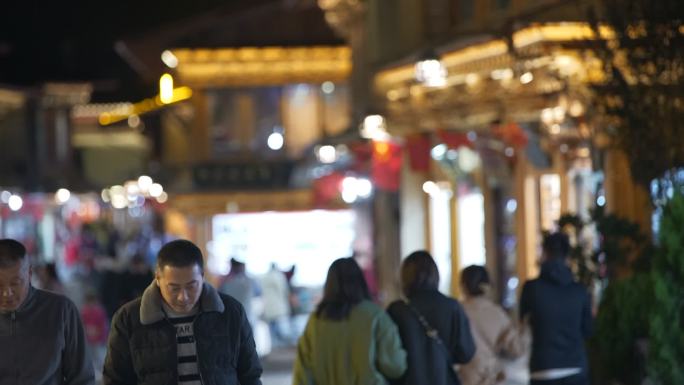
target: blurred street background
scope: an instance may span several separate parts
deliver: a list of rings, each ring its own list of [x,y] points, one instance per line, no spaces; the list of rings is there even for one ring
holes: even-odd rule
[[[571,237],[573,274],[592,294],[596,331],[588,346],[594,384],[684,383],[684,327],[681,299],[684,282],[683,222],[684,150],[684,3],[680,0],[266,0],[118,1],[25,1],[0,4],[0,238],[15,238],[26,245],[36,270],[34,286],[67,294],[81,308],[102,306],[108,318],[124,303],[139,296],[151,281],[157,251],[167,241],[182,238],[194,241],[205,253],[207,280],[245,304],[266,369],[264,385],[289,384],[296,342],[319,299],[328,267],[336,258],[354,256],[362,268],[374,301],[384,306],[399,297],[398,266],[414,250],[427,249],[438,263],[441,292],[462,299],[459,271],[472,264],[486,266],[492,279],[489,297],[516,320],[522,283],[538,275],[541,234],[561,229]],[[509,363],[508,384],[527,383],[526,361]],[[101,360],[105,340],[90,341]]]

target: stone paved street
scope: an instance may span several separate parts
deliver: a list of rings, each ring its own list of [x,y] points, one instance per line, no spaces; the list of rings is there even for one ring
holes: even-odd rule
[[[268,356],[262,358],[262,363],[264,367],[264,374],[262,377],[262,381],[263,385],[291,385],[291,374],[295,353],[294,348],[289,348],[287,349],[281,349],[272,351]]]
[[[262,378],[263,385],[291,385],[291,375],[292,365],[295,356],[295,352],[294,348],[276,350],[261,360],[264,367],[264,374]],[[506,370],[508,378],[502,385],[523,385],[527,384],[528,378],[528,374],[526,368],[526,358],[525,357],[510,363],[507,366]]]

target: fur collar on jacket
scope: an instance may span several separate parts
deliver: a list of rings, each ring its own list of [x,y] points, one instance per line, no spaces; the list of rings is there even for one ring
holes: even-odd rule
[[[144,325],[149,325],[160,321],[164,319],[165,315],[162,308],[162,298],[161,293],[156,281],[153,281],[145,290],[142,296],[140,308],[140,322]],[[201,312],[215,312],[224,313],[225,306],[217,291],[210,285],[205,282],[199,300]]]

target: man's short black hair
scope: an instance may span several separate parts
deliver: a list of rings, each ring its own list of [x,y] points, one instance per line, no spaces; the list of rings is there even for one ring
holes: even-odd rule
[[[6,268],[15,265],[17,262],[26,260],[26,248],[19,242],[15,240],[11,239],[0,239],[0,268]]]
[[[568,257],[570,250],[570,244],[568,236],[564,233],[560,232],[553,232],[545,235],[543,241],[542,247],[545,254],[547,258],[564,259]]]
[[[193,243],[187,240],[174,240],[164,245],[160,250],[157,257],[157,268],[161,271],[165,266],[180,267],[188,267],[193,265],[197,265],[203,273],[203,258],[201,250]]]

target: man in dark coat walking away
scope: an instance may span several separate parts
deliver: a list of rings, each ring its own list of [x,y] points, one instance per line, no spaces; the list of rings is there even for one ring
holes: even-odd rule
[[[155,279],[140,298],[128,303],[118,310],[113,319],[103,376],[105,384],[188,385],[261,385],[260,377],[262,370],[257,354],[252,332],[243,307],[232,297],[219,293],[203,280],[203,258],[200,249],[188,240],[177,240],[167,244],[159,250]]]
[[[532,353],[530,363],[530,373],[531,385],[588,385],[588,367],[584,343],[585,339],[590,336],[592,327],[591,300],[589,294],[582,285],[574,281],[572,273],[566,263],[570,248],[568,237],[561,232],[545,235],[543,242],[543,261],[539,278],[529,281],[524,285],[520,302],[520,316],[522,321],[529,323],[533,336]]]

